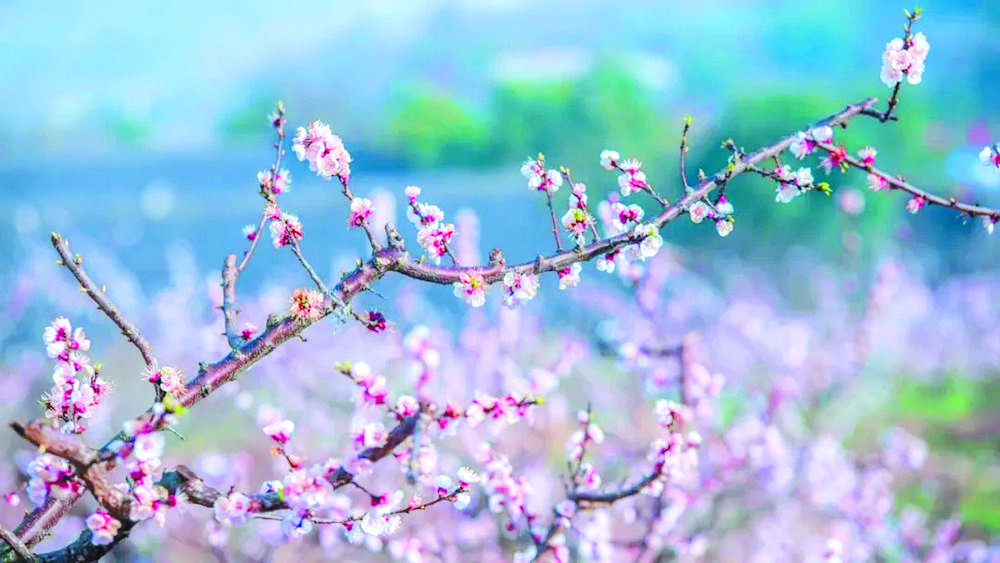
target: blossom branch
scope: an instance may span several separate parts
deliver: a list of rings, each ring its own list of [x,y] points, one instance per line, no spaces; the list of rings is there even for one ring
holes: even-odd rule
[[[682,132],[681,141],[679,151],[679,171],[681,182],[686,191],[690,187],[687,181],[686,166],[686,156],[689,150],[687,136],[693,121],[692,116],[685,116],[684,125]]]
[[[114,304],[106,297],[104,288],[98,288],[82,267],[82,258],[79,254],[71,255],[68,242],[60,234],[53,232],[50,237],[53,246],[61,258],[59,263],[67,268],[79,282],[83,291],[95,302],[99,310],[118,326],[122,333],[139,351],[147,368],[153,369],[156,364],[156,359],[151,347],[136,326],[124,317]]]
[[[921,199],[923,203],[937,205],[948,208],[956,209],[970,216],[980,216],[989,217],[995,221],[1000,220],[1000,210],[977,205],[960,202],[953,198],[944,198],[914,186],[900,177],[894,177],[883,171],[851,155],[845,153],[839,155],[839,159],[843,162],[877,177],[886,182],[891,189],[899,189]],[[831,154],[841,149],[831,144],[818,142],[817,147]]]

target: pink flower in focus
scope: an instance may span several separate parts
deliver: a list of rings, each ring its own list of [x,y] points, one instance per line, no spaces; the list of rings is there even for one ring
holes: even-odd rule
[[[325,300],[321,292],[314,290],[309,290],[302,288],[298,288],[293,291],[290,308],[290,313],[293,318],[300,321],[304,320],[315,321],[321,318],[325,310]]]
[[[869,166],[873,165],[877,152],[875,148],[871,147],[864,147],[858,151],[858,155],[861,161],[864,165]]]
[[[888,180],[883,177],[879,175],[873,174],[867,174],[867,183],[870,190],[875,191],[879,191],[889,186]]]
[[[336,175],[345,181],[350,175],[350,169],[349,165],[352,160],[341,139],[337,136],[331,133],[329,126],[316,120],[306,128],[299,127],[292,148],[300,160],[307,160],[310,164],[310,170],[315,171],[319,175],[328,179]]]
[[[351,212],[348,222],[351,227],[358,227],[363,225],[372,213],[373,209],[373,205],[370,199],[366,198],[360,198],[356,197],[352,199],[350,206]]]
[[[510,307],[514,307],[532,299],[537,293],[539,283],[536,276],[529,272],[507,272],[503,278],[503,282],[507,292],[503,298],[504,304]]]
[[[286,213],[282,213],[279,219],[273,220],[270,225],[270,229],[272,238],[272,242],[275,248],[279,248],[286,245],[301,241],[303,237],[302,226],[298,218],[294,215]]]
[[[544,170],[544,160],[540,157],[536,159],[529,159],[522,165],[521,172],[528,180],[528,188],[551,193],[555,193],[562,184],[562,175],[556,170]]]
[[[249,342],[257,332],[258,328],[254,325],[250,323],[245,323],[239,334],[241,339],[246,342]]]
[[[911,214],[915,214],[926,205],[927,201],[923,196],[917,195],[912,198],[907,202],[906,206],[906,210]]]
[[[843,147],[835,147],[827,156],[820,160],[820,165],[828,175],[834,167],[839,167],[843,171],[847,170],[846,152]]]
[[[921,82],[927,54],[929,50],[929,43],[923,33],[916,33],[905,46],[902,39],[896,37],[887,44],[882,56],[883,62],[880,78],[887,86],[892,87],[901,82],[904,76],[909,84],[917,84]]]
[[[106,545],[112,543],[118,530],[121,526],[121,522],[111,516],[105,509],[100,509],[87,517],[86,522],[88,528],[92,533],[91,542],[96,545]]]
[[[474,307],[484,306],[487,289],[487,285],[480,274],[464,272],[460,276],[459,281],[454,283],[454,295]]]
[[[701,223],[704,219],[712,216],[712,212],[709,206],[705,203],[701,201],[698,201],[691,206],[689,210],[689,216],[692,222],[696,224]]]
[[[580,281],[580,275],[582,268],[579,263],[574,263],[568,267],[558,271],[559,285],[560,291],[570,287],[575,287]]]
[[[644,212],[642,208],[635,204],[627,206],[620,202],[614,202],[611,207],[612,218],[620,230],[624,230],[630,222],[634,222],[638,223],[644,217]]]
[[[642,163],[635,159],[629,159],[620,164],[622,172],[618,179],[619,187],[622,195],[627,196],[633,191],[638,191],[648,187],[645,174],[641,169]]]

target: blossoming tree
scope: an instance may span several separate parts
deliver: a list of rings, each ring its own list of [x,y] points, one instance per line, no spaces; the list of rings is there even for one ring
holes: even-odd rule
[[[375,203],[351,190],[351,157],[342,140],[319,120],[297,130],[290,148],[320,177],[337,181],[349,208],[346,225],[365,236],[371,253],[338,280],[325,280],[312,266],[299,245],[308,232],[298,217],[281,206],[281,196],[290,189],[291,173],[283,167],[286,119],[281,103],[270,120],[276,136],[274,163],[257,176],[264,205],[258,220],[244,229],[248,248],[224,259],[220,308],[227,352],[218,360],[200,362],[190,379],[176,360],[162,356],[90,276],[63,236],[51,235],[62,266],[140,354],[153,395],[151,406],[123,423],[119,432],[96,447],[87,422],[113,391],[107,371],[88,357],[91,343],[83,329],[60,316],[42,331],[46,352],[53,362],[53,386],[41,399],[44,417],[10,424],[16,433],[39,450],[25,469],[24,495],[32,506],[15,530],[0,529],[4,560],[74,561],[97,560],[142,528],[177,518],[201,523],[190,531],[218,550],[247,522],[281,522],[270,533],[283,541],[318,542],[328,549],[366,549],[409,561],[487,559],[544,560],[658,560],[664,554],[698,558],[726,530],[724,507],[742,486],[766,474],[763,495],[749,498],[761,504],[783,493],[830,506],[857,526],[847,531],[820,529],[799,555],[829,561],[875,557],[892,534],[911,556],[956,554],[946,526],[932,545],[910,538],[920,522],[888,518],[892,475],[919,467],[927,453],[920,440],[900,430],[890,435],[880,460],[855,467],[837,443],[821,439],[805,448],[805,468],[796,467],[794,448],[773,420],[781,413],[782,393],[772,390],[763,416],[743,418],[726,429],[715,423],[723,377],[708,370],[703,341],[693,333],[668,342],[657,328],[657,275],[664,244],[660,231],[685,214],[695,225],[708,221],[723,238],[734,230],[736,210],[725,194],[742,174],[752,173],[774,181],[776,203],[788,204],[808,192],[833,192],[807,162],[813,157],[824,175],[859,170],[872,191],[907,194],[906,209],[912,213],[937,205],[979,220],[992,233],[1000,211],[935,195],[876,165],[876,148],[839,145],[835,131],[858,119],[895,122],[903,83],[920,84],[930,45],[922,33],[910,33],[921,11],[908,12],[903,36],[886,44],[880,79],[892,89],[883,110],[874,97],[853,103],[799,131],[750,152],[727,140],[728,161],[718,172],[690,178],[685,165],[691,119],[685,120],[679,146],[680,175],[674,188],[655,188],[638,161],[607,149],[599,154],[602,167],[617,175],[618,192],[605,201],[591,202],[586,185],[565,166],[551,168],[541,153],[521,166],[529,189],[543,193],[550,215],[553,248],[539,243],[537,260],[513,265],[495,248],[484,266],[472,263],[455,248],[460,233],[415,185],[403,190],[419,253],[407,240],[411,234],[388,223],[380,233],[374,225]],[[524,374],[492,384],[447,369],[483,357],[499,365],[517,354],[502,345],[517,339],[498,323],[469,338],[465,351],[448,349],[424,326],[408,331],[393,354],[413,377],[391,379],[391,366],[363,356],[331,362],[326,370],[354,392],[351,409],[332,423],[343,443],[328,448],[275,408],[260,408],[257,422],[277,464],[271,478],[249,489],[232,479],[222,487],[185,465],[169,463],[170,432],[188,412],[317,322],[356,323],[375,338],[392,338],[392,322],[379,309],[359,310],[353,303],[391,272],[422,283],[451,285],[457,298],[477,309],[499,292],[503,305],[513,309],[534,298],[550,278],[560,291],[580,286],[586,262],[634,281],[637,295],[610,307],[609,314],[636,326],[605,341],[619,359],[656,390],[656,398],[630,403],[628,414],[603,411],[599,393],[617,394],[615,386],[574,389],[574,381],[559,381],[575,370],[586,374],[580,344],[565,341],[556,357],[533,351]],[[283,311],[269,311],[260,328],[241,319],[236,285],[268,235],[272,247],[292,252],[311,285],[293,290]],[[96,501],[77,540],[50,553],[34,554],[32,548],[88,495]],[[523,469],[525,458],[556,458],[543,491]],[[634,426],[628,436],[607,435],[598,421],[627,417]],[[999,144],[981,149],[981,164],[1000,169]],[[790,493],[799,474],[805,482],[823,486]],[[650,217],[634,202],[641,198],[658,208]],[[15,507],[22,492],[12,491],[6,497]],[[545,408],[561,404],[562,416]]]

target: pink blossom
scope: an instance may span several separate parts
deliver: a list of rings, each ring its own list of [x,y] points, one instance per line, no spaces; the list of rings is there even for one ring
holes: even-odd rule
[[[215,520],[229,526],[235,525],[239,526],[244,524],[248,518],[248,514],[251,506],[251,501],[247,496],[239,492],[232,492],[226,496],[220,496],[215,500],[213,508],[214,512]]]
[[[350,208],[351,212],[348,222],[351,227],[359,227],[365,224],[368,218],[373,213],[373,205],[370,199],[366,198],[360,198],[356,197],[351,200]]]
[[[612,216],[620,230],[624,230],[630,222],[634,222],[638,223],[643,218],[644,212],[642,208],[635,204],[626,206],[620,202],[614,202],[611,208]]]
[[[283,169],[276,174],[269,169],[257,173],[258,181],[262,192],[272,194],[280,194],[288,190],[291,182],[289,170]]]
[[[544,159],[540,157],[536,159],[529,159],[522,165],[521,172],[528,180],[528,188],[536,190],[545,191],[551,194],[557,191],[562,184],[562,175],[556,170],[544,170]]]
[[[656,226],[652,224],[638,224],[632,234],[637,237],[643,237],[639,245],[639,252],[643,260],[650,258],[656,255],[663,244],[663,240]]]
[[[617,151],[605,150],[600,153],[600,165],[607,170],[611,170],[616,168],[619,166],[621,159],[619,154]]]
[[[321,318],[325,312],[325,299],[321,292],[314,290],[308,290],[303,288],[299,288],[294,290],[291,298],[290,313],[294,319],[302,321],[315,321]]]
[[[416,398],[408,395],[398,397],[395,409],[400,416],[406,417],[411,416],[417,413],[419,409],[419,403]]]
[[[460,276],[459,281],[454,283],[454,295],[474,307],[479,307],[484,306],[487,289],[487,285],[480,274],[469,272],[463,272]]]
[[[136,458],[140,461],[147,462],[153,460],[158,460],[162,455],[165,443],[163,435],[157,432],[148,432],[137,436],[135,440],[133,452]]]
[[[622,173],[618,179],[619,188],[623,196],[628,196],[632,191],[636,191],[647,188],[646,177],[645,173],[641,169],[642,163],[635,159],[630,159],[623,162],[620,166]]]
[[[435,222],[430,226],[421,227],[418,231],[417,242],[424,250],[427,255],[435,264],[439,264],[441,259],[449,250],[449,244],[455,233],[454,223],[442,224]]]
[[[888,43],[882,56],[883,62],[880,78],[887,86],[892,87],[899,83],[905,75],[909,84],[917,84],[921,82],[926,57],[929,50],[929,44],[923,33],[917,33],[909,41],[906,46],[901,38],[895,38]]]
[[[252,241],[256,238],[257,234],[257,226],[253,224],[248,224],[243,227],[242,231],[244,235],[248,240]]]
[[[267,436],[279,444],[285,444],[289,440],[291,435],[294,431],[295,425],[293,421],[287,419],[283,419],[264,426],[262,430]]]
[[[869,166],[873,165],[878,151],[874,148],[869,146],[863,148],[858,151],[858,155],[861,161],[864,165]]]
[[[704,219],[712,216],[711,208],[704,202],[698,201],[691,206],[689,210],[689,216],[692,222],[696,224],[701,223]]]
[[[328,179],[335,176],[346,180],[350,175],[350,169],[349,165],[352,160],[339,137],[331,133],[329,126],[316,120],[306,128],[299,127],[292,147],[299,160],[308,160],[311,170]]]
[[[410,185],[405,188],[404,192],[408,199],[410,203],[415,203],[421,192],[420,188],[416,186]]]
[[[923,196],[917,195],[912,198],[907,202],[906,206],[906,210],[911,214],[915,214],[926,205],[927,201]]]
[[[279,219],[272,220],[270,227],[273,246],[277,248],[296,242],[301,241],[303,237],[302,226],[298,218],[294,215],[286,213],[282,213]]]
[[[584,209],[577,207],[573,207],[568,210],[561,220],[562,225],[574,236],[574,239],[578,246],[583,246],[585,243],[585,235],[586,231],[592,223],[592,218]]]
[[[257,332],[258,328],[254,325],[250,323],[245,323],[239,334],[241,339],[246,342],[250,341]]]
[[[882,176],[875,174],[867,174],[867,183],[870,190],[875,191],[879,191],[889,186],[888,180]]]
[[[82,328],[72,329],[69,320],[61,316],[55,318],[49,326],[44,329],[43,340],[46,346],[47,355],[51,358],[58,358],[66,362],[69,358],[69,353],[74,351],[87,352],[90,347],[90,342]]]
[[[103,509],[99,509],[95,512],[87,517],[86,522],[88,528],[92,533],[91,542],[96,545],[106,545],[112,543],[118,531],[121,526],[121,522],[116,519]]]
[[[359,429],[352,431],[352,437],[355,450],[362,450],[369,447],[380,445],[384,442],[387,437],[387,433],[384,426],[381,423],[375,422],[366,424]]]
[[[575,287],[580,281],[580,275],[582,268],[579,263],[572,263],[569,267],[562,269],[557,272],[559,280],[559,285],[560,291],[570,287]]]
[[[536,276],[529,272],[516,272],[512,271],[505,274],[503,282],[507,292],[503,298],[504,304],[510,307],[514,307],[530,300],[537,294],[539,283]]]
[[[827,156],[820,160],[820,165],[828,175],[834,167],[838,167],[843,171],[847,170],[846,152],[843,147],[836,147],[829,152]]]

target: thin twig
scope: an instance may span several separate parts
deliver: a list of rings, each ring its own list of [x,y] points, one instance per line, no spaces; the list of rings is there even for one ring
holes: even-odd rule
[[[82,266],[82,257],[79,255],[71,256],[68,241],[59,234],[54,232],[51,235],[51,243],[61,258],[61,263],[71,272],[81,285],[82,289],[96,304],[99,310],[118,326],[123,334],[139,351],[147,368],[153,369],[156,364],[156,359],[151,347],[136,326],[126,319],[113,303],[108,299],[103,289],[97,287],[84,270]]]
[[[556,242],[557,249],[561,252],[563,249],[558,227],[558,222],[552,201],[552,194],[547,190],[545,190],[546,194],[548,209],[549,209],[552,223],[552,229]]]
[[[691,116],[685,117],[679,152],[679,171],[682,184],[685,189],[685,193],[690,187],[686,178],[686,155],[688,151],[687,138],[688,133],[693,121]]]

